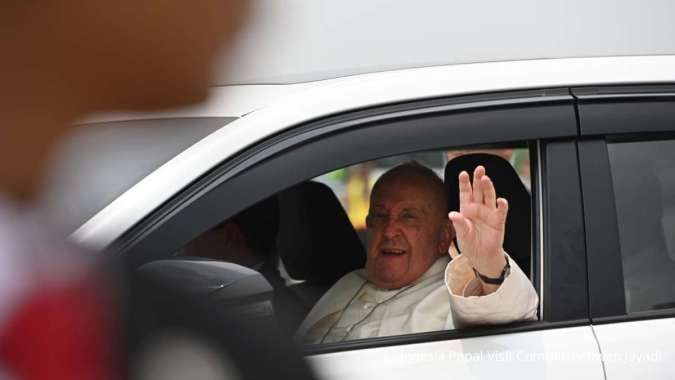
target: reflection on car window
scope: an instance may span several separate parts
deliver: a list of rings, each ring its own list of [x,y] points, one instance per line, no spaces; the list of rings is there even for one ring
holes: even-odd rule
[[[675,165],[675,141],[641,142],[617,143],[608,145],[617,214],[619,238],[623,265],[627,312],[634,312],[675,307],[675,217],[675,173],[672,169]]]

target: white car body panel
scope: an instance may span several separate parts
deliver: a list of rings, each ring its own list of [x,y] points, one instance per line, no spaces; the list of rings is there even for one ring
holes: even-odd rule
[[[607,378],[611,380],[658,379],[673,379],[673,364],[675,360],[675,318],[657,319],[625,322],[597,325],[593,327],[600,345],[600,349],[602,353]]]
[[[472,93],[549,87],[643,83],[675,83],[675,55],[662,56],[578,58],[486,63],[433,67],[376,73],[323,81],[288,94],[269,105],[233,122],[208,136],[172,159],[145,178],[98,213],[71,235],[73,241],[93,249],[101,249],[107,246],[149,213],[208,170],[239,151],[275,133],[311,120],[351,110],[397,102]]]
[[[321,378],[330,380],[347,379],[389,380],[406,379],[493,379],[516,378],[520,380],[533,379],[580,379],[599,380],[604,378],[598,347],[590,326],[583,326],[471,338],[340,352],[307,357],[310,364]]]

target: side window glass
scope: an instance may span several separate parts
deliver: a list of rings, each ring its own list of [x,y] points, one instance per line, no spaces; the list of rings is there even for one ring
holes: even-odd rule
[[[608,150],[615,198],[626,298],[626,308],[628,312],[635,312],[675,307],[675,225],[675,147],[675,140],[663,141],[633,142],[608,144]]]

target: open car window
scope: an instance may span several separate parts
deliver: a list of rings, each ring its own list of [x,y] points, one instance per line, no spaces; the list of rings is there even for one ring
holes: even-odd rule
[[[441,181],[449,174],[455,179],[461,167],[454,165],[468,157],[477,157],[475,162],[487,166],[489,175],[493,175],[499,196],[510,198],[511,205],[504,248],[526,276],[530,276],[532,255],[532,210],[530,152],[526,143],[499,148],[435,150],[387,157],[341,168],[304,181],[263,200],[220,223],[182,247],[176,254],[183,257],[190,256],[239,264],[262,273],[274,289],[273,303],[275,316],[279,324],[302,341],[302,335],[307,334],[306,319],[322,307],[344,296],[331,289],[348,276],[367,279],[364,269],[368,255],[369,232],[366,223],[373,186],[382,175],[396,166],[413,161],[430,169]],[[428,318],[430,322],[416,322],[421,328],[399,321],[414,314],[401,306],[391,307],[388,302],[406,293],[396,294],[402,289],[374,290],[376,300],[360,295],[348,300],[349,307],[361,312],[334,313],[328,327],[319,329],[332,338],[322,341],[337,342],[364,338],[350,333],[348,320],[365,327],[373,337],[439,330],[452,326],[447,305],[432,313],[418,313],[415,318]],[[443,274],[447,261],[434,265],[432,274],[425,272],[425,276],[435,276],[437,280],[428,283],[425,293],[444,286]],[[505,173],[490,173],[490,160],[480,161],[485,155],[507,166]],[[457,199],[459,191],[446,185],[444,196]],[[458,202],[450,199],[451,209],[456,211]],[[425,295],[413,294],[407,302],[415,303],[415,298]]]

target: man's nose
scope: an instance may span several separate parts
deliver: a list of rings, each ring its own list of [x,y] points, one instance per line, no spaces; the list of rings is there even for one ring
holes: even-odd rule
[[[391,218],[387,219],[383,227],[384,235],[385,237],[390,239],[397,236],[401,233],[399,224],[395,218]]]

